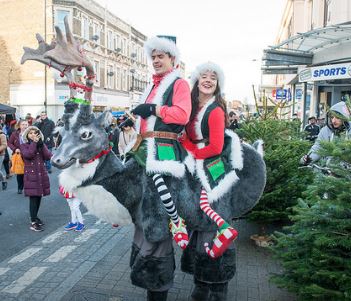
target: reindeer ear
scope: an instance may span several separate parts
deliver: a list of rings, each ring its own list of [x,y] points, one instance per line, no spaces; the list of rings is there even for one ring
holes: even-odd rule
[[[104,128],[108,127],[112,122],[113,117],[111,111],[104,111],[97,119],[97,124]]]

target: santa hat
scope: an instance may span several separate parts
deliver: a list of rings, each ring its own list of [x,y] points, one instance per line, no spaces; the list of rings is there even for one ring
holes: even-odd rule
[[[203,74],[208,71],[215,72],[217,76],[218,84],[222,92],[223,92],[224,88],[225,78],[224,79],[224,74],[220,66],[212,62],[207,62],[197,66],[195,70],[193,72],[191,76],[191,86],[193,87],[196,82],[201,76]]]
[[[155,50],[162,51],[166,53],[168,53],[172,56],[175,57],[175,66],[179,65],[180,59],[180,54],[178,49],[175,43],[176,42],[175,37],[156,36],[156,37],[149,38],[145,43],[144,46],[145,51],[149,59],[151,60],[152,56],[152,52]]]

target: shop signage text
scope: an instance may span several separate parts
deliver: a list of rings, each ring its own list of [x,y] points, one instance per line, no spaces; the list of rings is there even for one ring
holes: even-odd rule
[[[343,64],[327,65],[302,69],[299,73],[299,82],[309,82],[326,80],[341,79],[351,78],[351,63],[345,63]]]

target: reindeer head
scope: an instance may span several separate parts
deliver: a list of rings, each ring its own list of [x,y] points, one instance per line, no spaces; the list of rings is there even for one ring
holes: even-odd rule
[[[67,112],[67,107],[63,117],[65,125],[60,132],[62,136],[62,142],[52,158],[52,162],[54,166],[60,169],[64,169],[69,167],[74,164],[82,164],[86,163],[102,151],[108,149],[109,145],[108,136],[105,128],[111,123],[112,117],[111,112],[106,111],[96,119],[91,110],[91,106],[87,105],[81,105],[79,109],[74,110],[74,106],[69,107],[74,112]]]

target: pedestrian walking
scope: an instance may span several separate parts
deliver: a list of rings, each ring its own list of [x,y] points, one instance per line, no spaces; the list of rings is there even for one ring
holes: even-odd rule
[[[43,141],[47,147],[50,152],[51,152],[54,145],[53,135],[53,131],[55,127],[55,123],[47,117],[47,113],[45,111],[41,112],[39,120],[35,123],[35,125],[42,133],[44,137]],[[48,173],[51,173],[52,171],[51,161],[46,159],[45,163]]]
[[[50,184],[47,170],[45,166],[45,161],[50,160],[52,153],[48,150],[47,146],[43,143],[44,137],[40,130],[34,126],[29,126],[24,132],[22,136],[23,142],[20,146],[20,148],[24,161],[24,195],[29,197],[29,205],[31,224],[30,229],[34,231],[42,231],[43,221],[37,217],[40,206],[42,197],[50,194]]]
[[[24,182],[24,163],[20,150],[15,150],[17,151],[13,153],[11,159],[11,172],[16,175],[18,187],[18,194],[22,194],[23,190]]]
[[[309,152],[300,159],[300,164],[307,165],[312,162],[316,162],[321,159],[319,152],[321,147],[320,145],[321,141],[333,141],[337,137],[340,139],[351,139],[351,129],[350,122],[351,114],[350,109],[345,102],[341,101],[331,107],[327,114],[327,122],[325,126],[321,129],[315,142],[311,148]]]
[[[113,144],[112,149],[114,153],[118,156],[119,154],[119,148],[118,150],[120,132],[119,126],[117,126],[117,121],[113,123],[113,128],[112,133],[110,138],[110,142],[114,143]]]
[[[308,122],[309,124],[305,126],[304,130],[306,133],[306,140],[313,142],[316,140],[320,131],[320,129],[318,125],[316,123],[317,119],[313,116],[312,116],[308,118]]]
[[[62,137],[59,130],[55,130],[55,133],[53,134],[54,144],[54,149],[57,149],[61,143],[62,139]],[[56,129],[60,128],[64,126],[64,122],[59,118],[56,123]]]
[[[7,179],[11,178],[12,174],[11,176],[10,165],[10,158],[9,153],[7,147],[5,150],[5,155],[3,163],[4,168],[6,175],[6,179]]]
[[[121,124],[121,133],[120,131],[118,146],[119,154],[122,159],[125,158],[127,145],[129,145],[132,141],[136,139],[137,135],[137,134],[134,128],[134,124],[132,120],[131,119],[127,119],[126,121]]]
[[[5,152],[7,148],[7,140],[6,136],[2,130],[2,128],[0,125],[0,178],[2,185],[2,190],[6,190],[7,188],[7,183],[5,174],[3,173],[1,169],[3,165],[3,162],[5,158]]]
[[[81,201],[72,193],[65,191],[63,186],[59,186],[59,192],[65,197],[69,206],[71,215],[71,221],[64,227],[65,231],[67,231],[74,230],[78,232],[82,232],[83,231],[85,227],[83,217],[80,208]]]
[[[22,136],[24,132],[28,127],[28,121],[26,120],[19,120],[19,121],[17,125],[17,130],[12,133],[8,142],[8,145],[10,149],[11,149],[13,153],[11,161],[12,161],[12,165],[11,169],[13,170],[16,175],[17,183],[17,188],[18,194],[22,194],[24,182],[24,168],[22,173],[21,163],[23,162],[23,166],[24,164],[23,159],[21,153],[20,146],[23,142],[23,140]],[[16,167],[13,166],[13,164],[16,164]]]
[[[239,129],[238,116],[234,113],[236,112],[231,111],[228,115],[229,119],[229,124],[228,128],[234,131],[237,129]]]
[[[32,125],[33,123],[34,118],[31,116],[31,113],[27,113],[25,117],[25,119],[28,123],[28,125]]]

